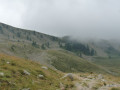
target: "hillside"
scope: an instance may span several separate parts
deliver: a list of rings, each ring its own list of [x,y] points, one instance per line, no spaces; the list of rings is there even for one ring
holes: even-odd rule
[[[3,42],[7,40],[17,42],[23,42],[31,44],[30,43],[32,44],[32,42],[35,47],[39,47],[43,45],[45,47],[46,45],[47,49],[49,47],[53,48],[52,47],[56,48],[55,47],[57,46],[54,46],[54,42],[55,44],[57,40],[58,42],[60,39],[56,37],[48,35],[34,31],[27,30],[13,27],[2,23],[0,23],[0,42]]]
[[[2,24],[1,22],[0,27],[1,33],[0,44],[0,52],[14,56],[17,56],[22,58],[29,59],[33,60],[38,61],[42,64],[46,64],[45,65],[55,68],[54,67],[65,72],[100,72],[105,72],[104,70],[90,62],[81,58],[76,55],[76,53],[67,51],[62,47],[60,47],[60,44],[64,45],[65,43],[66,42],[61,39],[53,36],[48,35],[33,31],[25,30],[17,28],[12,27],[8,25]],[[97,71],[98,68],[101,71]],[[72,59],[71,57],[72,55]],[[87,53],[87,50],[86,51]]]
[[[25,43],[19,42],[14,42],[8,41],[7,43],[9,44],[3,43],[1,43],[0,46],[1,49],[0,50],[3,54],[4,53],[11,55],[16,56],[27,59],[32,59],[30,60],[41,62],[39,63],[44,64],[46,65],[54,68],[55,66],[55,68],[64,72],[106,72],[102,69],[100,69],[100,67],[95,65],[95,64],[92,63],[77,56],[75,56],[77,55],[68,51],[66,51],[62,49],[48,49],[44,50],[37,48],[33,47],[30,43],[30,45]]]
[[[64,72],[87,72],[91,73],[89,72],[101,73],[105,73],[105,70],[100,68],[100,67],[90,62],[79,57],[74,54],[67,51],[59,50],[55,51],[57,50],[49,50],[47,51],[49,55],[49,59],[51,59],[51,66],[52,64],[55,68]]]
[[[39,62],[34,62],[30,60],[20,58],[4,54],[0,53],[0,90],[83,90],[81,89],[90,90],[119,90],[120,86],[119,82],[120,78],[105,74],[105,75],[100,74],[96,73],[83,73],[85,72],[79,73],[63,73],[57,70],[54,70],[38,63]],[[67,74],[67,78],[66,76]]]
[[[1,23],[0,24],[0,52],[6,54],[18,57],[25,59],[28,59],[39,62],[42,64],[49,66],[47,67],[55,68],[64,72],[87,72],[104,73],[108,73],[114,75],[120,75],[120,70],[113,66],[115,65],[119,66],[119,56],[120,52],[119,45],[120,44],[112,43],[109,41],[102,40],[95,42],[96,41],[91,41],[83,42],[74,40],[74,41],[69,39],[69,37],[66,37],[60,38],[48,35],[34,31],[17,28]],[[111,63],[109,62],[114,62],[114,58],[117,57],[116,63],[112,64],[112,67],[110,68]],[[103,60],[98,61],[99,59],[100,58],[104,58],[109,59],[106,61],[105,59]]]
[[[69,88],[71,88],[72,82],[68,79],[67,78],[63,80],[61,79],[60,79],[64,74],[61,72],[53,70],[42,65],[38,63],[34,62],[30,60],[27,60],[11,56],[3,54],[0,53],[0,90],[41,90],[39,89],[46,90],[55,90],[60,88],[60,83],[61,83],[67,86],[67,90]]]

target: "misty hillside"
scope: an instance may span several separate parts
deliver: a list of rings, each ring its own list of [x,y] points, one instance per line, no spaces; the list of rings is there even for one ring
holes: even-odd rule
[[[56,37],[44,34],[34,31],[26,30],[17,28],[1,23],[0,24],[0,42],[4,44],[5,42],[11,44],[10,45],[9,48],[15,52],[15,51],[16,48],[17,49],[18,49],[20,50],[16,50],[16,52],[17,51],[19,52],[20,51],[23,50],[24,54],[27,51],[29,51],[30,53],[29,49],[34,48],[32,49],[33,51],[33,52],[38,50],[39,52],[39,50],[60,49],[67,49],[65,50],[69,49],[69,45],[68,47],[66,43],[68,42],[68,40],[66,41],[63,39]],[[6,46],[7,49],[8,44],[7,45],[3,45],[3,49]],[[27,50],[24,50],[19,48],[24,48]],[[88,46],[87,47],[83,47],[83,48],[87,48]],[[87,50],[83,50],[86,51],[87,53]],[[82,46],[84,46],[83,44]],[[1,46],[2,48],[2,45]],[[32,53],[32,50],[31,52]]]
[[[10,89],[31,90],[37,90],[41,89],[46,90],[54,90],[58,89],[73,90],[87,89],[91,88],[91,90],[95,90],[98,88],[101,90],[106,90],[108,89],[112,90],[117,89],[119,90],[120,85],[119,84],[120,68],[120,52],[119,45],[118,43],[114,43],[111,41],[99,40],[101,41],[88,41],[82,42],[78,40],[71,39],[71,37],[66,36],[61,38],[48,35],[33,31],[16,28],[5,24],[0,23],[0,64],[1,62],[0,71],[0,77],[1,85],[0,89]]]
[[[120,90],[120,24],[120,0],[0,0],[0,62],[0,90]]]
[[[89,48],[89,46],[75,41],[76,42],[74,42],[70,40],[68,39],[70,38],[60,38],[48,35],[34,31],[26,30],[17,28],[1,23],[0,24],[0,34],[1,34],[0,36],[2,40],[7,40],[20,42],[31,43],[34,47],[39,48],[45,49],[48,48],[61,48],[71,51],[75,53],[77,52],[77,54],[83,54],[92,56],[96,53],[95,52],[93,48]]]
[[[96,53],[96,51],[87,44],[83,44],[79,42],[70,40],[69,38],[60,38],[44,34],[34,31],[26,30],[17,28],[1,23],[0,24],[0,38],[1,36],[0,42],[7,42],[5,41],[12,42],[19,42],[25,44],[29,44],[30,46],[30,43],[33,47],[41,49],[52,49],[50,48],[54,49],[52,48],[57,49],[55,48],[60,49],[62,49],[70,51],[78,55],[78,56],[82,56],[82,54],[90,56],[94,56]],[[10,47],[13,49],[14,47],[14,45]]]
[[[55,42],[60,40],[59,39],[53,36],[48,35],[40,33],[35,31],[31,31],[18,28],[13,27],[2,23],[0,23],[0,37],[2,40],[0,41],[7,40],[21,42],[33,43],[36,47],[38,47],[37,44],[43,45],[42,44],[44,45],[45,43],[48,48],[49,44],[50,44],[52,48],[51,42],[53,45],[53,43],[57,43]]]
[[[32,44],[34,47],[39,48],[45,49],[48,48],[60,48],[65,49],[69,51],[73,52],[80,56],[82,55],[80,54],[83,54],[89,56],[99,55],[100,54],[98,49],[101,49],[103,52],[102,53],[112,54],[117,55],[115,54],[119,55],[120,52],[118,51],[120,50],[119,48],[118,50],[119,46],[116,48],[114,44],[112,44],[108,41],[102,40],[98,42],[97,43],[93,41],[94,42],[87,43],[79,42],[81,41],[72,40],[68,37],[66,37],[60,38],[48,35],[34,31],[27,30],[13,27],[2,23],[0,23],[0,38],[1,38],[0,40],[1,42],[5,40],[6,41],[20,42]]]
[[[83,42],[74,40],[67,37],[60,38],[44,34],[34,31],[26,30],[17,28],[1,23],[0,26],[0,52],[3,53],[10,55],[32,60],[40,62],[42,64],[46,65],[50,67],[55,68],[64,72],[90,72],[103,73],[107,73],[115,75],[119,75],[120,71],[118,69],[116,72],[115,68],[117,67],[113,67],[109,68],[108,65],[110,65],[113,63],[109,63],[109,60],[106,61],[106,59],[109,59],[110,57],[113,62],[114,62],[112,58],[114,57],[116,57],[119,59],[119,49],[119,45],[118,43],[116,47],[113,42],[111,45],[110,41],[102,42],[104,41],[94,42]],[[104,60],[100,60],[103,62],[97,63],[97,59],[98,61],[100,57],[106,58],[105,61]],[[101,63],[108,62],[106,65],[105,65]],[[119,66],[119,61],[120,60],[116,60]]]
[[[73,47],[70,47],[68,43],[70,41],[65,41],[65,39],[62,39],[55,37],[47,35],[33,31],[31,31],[15,28],[1,23],[0,27],[1,27],[0,50],[0,52],[11,55],[17,56],[22,58],[29,59],[33,60],[38,61],[43,64],[47,65],[54,68],[54,67],[58,69],[59,70],[66,72],[79,72],[77,71],[85,72],[89,72],[93,71],[98,72],[106,72],[103,70],[98,68],[101,68],[97,66],[86,60],[82,59],[79,55],[80,52],[80,54],[84,54],[88,55],[84,52],[89,52],[89,50],[87,50],[88,46],[86,48],[86,46],[82,44],[78,44],[73,45]],[[83,50],[81,50],[78,52],[76,47],[74,46],[76,45],[79,49],[83,48]],[[68,50],[71,48],[73,48],[73,50]],[[97,67],[99,70],[101,71],[97,71]],[[71,57],[72,55],[72,59]],[[80,45],[82,46],[79,46]],[[69,51],[66,51],[67,50]],[[67,63],[68,62],[70,63]]]

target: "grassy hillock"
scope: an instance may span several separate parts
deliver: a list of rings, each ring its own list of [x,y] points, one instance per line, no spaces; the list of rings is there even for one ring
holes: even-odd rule
[[[67,86],[68,89],[70,87],[72,83],[68,79],[64,80],[59,79],[64,75],[61,72],[55,71],[49,68],[47,69],[42,68],[43,66],[38,63],[28,60],[21,59],[16,57],[10,56],[4,54],[0,54],[0,90],[20,90],[24,89],[37,90],[41,90],[39,89],[46,90],[55,90],[60,88],[60,83],[62,83]]]

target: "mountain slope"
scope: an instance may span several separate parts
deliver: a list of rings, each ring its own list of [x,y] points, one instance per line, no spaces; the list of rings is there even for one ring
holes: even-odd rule
[[[13,56],[17,56],[23,58],[39,61],[42,64],[44,64],[54,68],[54,67],[65,72],[98,72],[96,69],[100,70],[99,72],[106,72],[104,70],[90,62],[89,62],[86,60],[82,59],[74,54],[66,51],[64,48],[60,48],[58,43],[63,41],[59,38],[53,36],[47,35],[33,31],[25,30],[17,28],[12,27],[8,25],[2,24],[1,22],[0,27],[1,32],[0,34],[1,38],[0,39],[0,52],[8,54]],[[61,43],[64,44],[64,43],[65,42]],[[71,57],[72,55],[72,59]]]
[[[9,44],[3,43],[1,43],[0,46],[1,49],[0,50],[2,53],[6,53],[10,55],[17,56],[23,58],[29,59],[40,62],[41,64],[45,64],[46,65],[57,69],[65,72],[100,72],[104,73],[105,72],[104,69],[100,69],[100,67],[88,61],[77,56],[75,56],[77,55],[68,51],[66,51],[62,49],[50,49],[42,50],[38,48],[33,47],[31,44],[28,44],[20,42],[8,42],[10,41],[6,42]]]
[[[67,78],[63,80],[61,79],[60,79],[63,75],[63,73],[56,71],[41,65],[38,63],[32,61],[19,58],[3,54],[0,53],[0,90],[27,90],[25,89],[29,90],[27,89],[34,90],[41,90],[39,89],[46,90],[55,90],[60,88],[60,83],[64,83],[62,84],[67,85],[67,88],[69,88],[72,83],[71,81],[67,79]]]
[[[2,23],[0,23],[0,39],[1,37],[0,42],[3,41],[3,42],[7,40],[21,42],[31,43],[36,44],[38,45],[34,45],[35,46],[39,45],[38,46],[38,47],[42,45],[43,44],[44,44],[48,47],[56,47],[53,45],[57,43],[55,42],[60,40],[60,39],[56,37],[48,35],[34,31],[27,30],[13,27]],[[48,43],[49,45],[50,46],[47,45]]]
[[[0,23],[0,52],[3,53],[10,55],[15,56],[26,59],[31,59],[29,60],[37,61],[50,67],[55,68],[61,70],[65,72],[88,72],[103,73],[107,73],[111,72],[110,68],[108,68],[99,63],[95,63],[100,59],[97,59],[97,57],[101,57],[110,58],[114,56],[116,56],[116,52],[118,57],[119,55],[119,48],[119,44],[117,48],[113,47],[115,45],[105,41],[99,42],[87,42],[87,43],[75,41],[70,41],[70,44],[67,40],[66,42],[66,38],[60,38],[44,34],[34,31],[27,30],[13,27],[2,23]],[[117,73],[119,73],[120,71],[117,70]],[[94,55],[93,53],[92,51],[94,51]],[[92,60],[96,60],[95,62]],[[114,70],[116,69],[114,68],[113,68]]]
[[[105,73],[104,69],[102,69],[98,66],[88,61],[81,58],[70,52],[61,50],[56,50],[58,51],[54,50],[49,50],[47,51],[49,55],[49,60],[51,60],[51,65],[52,65],[57,68],[57,69],[62,71],[65,72],[87,72],[91,73],[89,72],[101,73]]]
[[[71,79],[68,77],[65,77],[67,75],[71,75],[72,74],[65,74],[57,70],[54,70],[42,65],[37,62],[34,62],[30,60],[22,59],[17,57],[11,56],[5,54],[1,54],[0,52],[0,90],[58,90],[77,90],[86,89],[97,90],[95,89],[104,90],[119,90],[120,85],[119,82],[120,78],[119,77],[115,77],[110,75],[105,75],[94,73],[73,73],[70,77],[74,77],[73,78],[72,82]],[[54,52],[53,50],[52,52]],[[63,78],[64,76],[65,78]]]

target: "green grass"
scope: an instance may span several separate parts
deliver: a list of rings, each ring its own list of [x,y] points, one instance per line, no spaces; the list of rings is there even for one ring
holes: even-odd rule
[[[93,63],[94,63],[103,67],[106,69],[108,69],[111,73],[112,71],[114,75],[114,73],[120,75],[120,57],[114,57],[110,58],[102,57],[97,57],[93,59]]]
[[[6,49],[6,52],[4,53],[10,52],[8,53],[19,57],[20,57],[28,59],[32,57],[33,60],[36,60],[41,62],[41,61],[48,64],[52,64],[55,68],[64,72],[96,72],[100,73],[105,71],[103,70],[96,65],[81,58],[72,53],[69,52],[65,50],[52,49],[42,50],[40,48],[36,48],[32,47],[32,45],[28,43],[27,45],[27,43],[17,42],[13,42],[9,41],[11,42],[6,42],[9,44],[0,44],[0,48]],[[43,53],[47,53],[46,54],[45,56],[39,56]],[[14,44],[14,51],[12,51],[11,46],[13,46]],[[47,63],[47,59],[49,59],[50,62],[48,62]],[[40,58],[37,58],[38,57]]]
[[[35,60],[48,65],[53,64],[51,65],[55,67],[55,68],[64,72],[94,72],[101,73],[105,73],[107,72],[103,69],[110,69],[111,72],[119,73],[120,68],[119,65],[120,65],[119,58],[111,57],[111,59],[107,58],[98,57],[94,59],[93,63],[90,62],[79,57],[72,53],[65,50],[55,49],[54,50],[51,48],[44,50],[43,50],[40,48],[36,48],[31,45],[31,43],[15,42],[8,41],[5,43],[0,43],[0,48],[1,48],[0,52],[2,51],[3,53],[7,53],[11,55],[17,56],[22,58]],[[11,49],[11,48],[14,44],[14,50]],[[46,53],[42,55],[41,55],[42,53]],[[103,68],[99,67],[102,66]],[[48,59],[50,60],[47,60]]]
[[[94,64],[90,62],[88,62],[88,61],[81,58],[69,52],[61,50],[49,50],[46,52],[48,52],[50,60],[51,60],[53,66],[57,68],[57,69],[62,71],[65,72],[93,72],[102,73],[105,71],[103,70]]]
[[[120,88],[114,88],[116,87],[112,88],[110,89],[112,90],[120,90]]]
[[[47,90],[55,90],[60,88],[59,84],[60,84],[61,81],[63,84],[68,86],[72,84],[72,82],[66,79],[67,80],[63,80],[59,79],[64,75],[62,73],[55,71],[49,68],[47,69],[49,70],[45,70],[41,68],[43,66],[38,63],[28,60],[26,60],[15,57],[2,54],[0,54],[0,72],[4,73],[4,76],[0,76],[0,90],[20,90],[26,88],[30,88],[32,90],[40,90],[38,89]],[[24,74],[23,70],[26,70],[31,74],[29,75]],[[38,78],[38,76],[39,74],[44,75],[44,78]],[[10,63],[7,63],[8,62]]]

